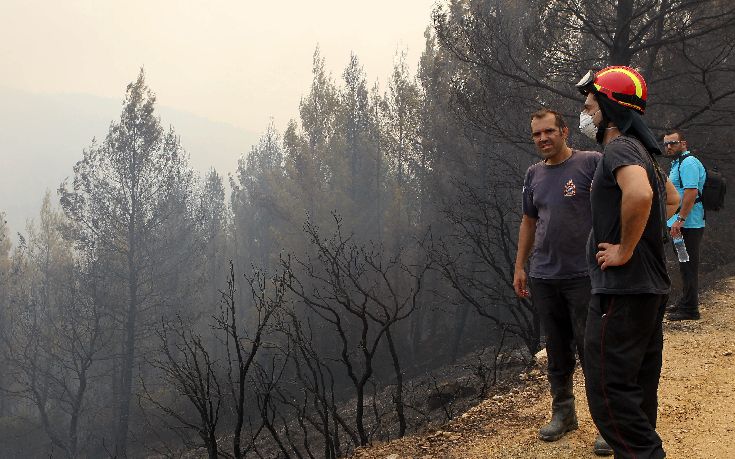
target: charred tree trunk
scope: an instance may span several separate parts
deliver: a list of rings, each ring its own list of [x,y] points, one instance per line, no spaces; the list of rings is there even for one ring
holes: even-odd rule
[[[406,420],[404,411],[403,394],[403,378],[402,371],[398,354],[390,329],[386,329],[386,336],[388,343],[396,378],[396,390],[393,399],[399,423],[399,437],[404,437],[406,430]]]

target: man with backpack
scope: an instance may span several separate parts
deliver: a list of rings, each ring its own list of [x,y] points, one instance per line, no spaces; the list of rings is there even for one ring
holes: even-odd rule
[[[684,134],[678,130],[671,130],[663,138],[666,156],[673,159],[671,166],[669,177],[679,193],[680,199],[680,206],[678,212],[667,222],[672,238],[683,236],[684,243],[690,260],[679,263],[683,293],[679,301],[668,308],[667,319],[671,321],[690,320],[698,320],[700,316],[698,305],[698,271],[700,255],[700,248],[705,226],[705,210],[701,198],[707,174],[703,165],[697,158],[691,155]]]

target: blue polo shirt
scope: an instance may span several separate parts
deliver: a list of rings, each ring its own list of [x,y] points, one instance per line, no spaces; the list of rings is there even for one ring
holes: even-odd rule
[[[704,167],[700,161],[694,156],[690,156],[690,151],[685,151],[678,158],[672,161],[669,177],[676,188],[680,196],[680,204],[683,197],[684,189],[697,189],[701,196],[706,176],[706,172]],[[705,224],[703,203],[696,201],[683,226],[685,228],[703,228]],[[678,213],[668,220],[667,224],[670,228],[676,220]]]

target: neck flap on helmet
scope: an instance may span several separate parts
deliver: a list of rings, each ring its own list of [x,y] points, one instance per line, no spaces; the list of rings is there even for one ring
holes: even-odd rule
[[[595,93],[596,99],[602,111],[603,117],[603,123],[599,126],[604,137],[604,129],[607,128],[608,120],[612,122],[623,134],[635,137],[642,143],[651,154],[661,155],[662,151],[654,135],[645,123],[639,113],[631,109],[625,107],[609,99],[603,94],[599,93]],[[598,130],[598,142],[600,135],[600,130]]]

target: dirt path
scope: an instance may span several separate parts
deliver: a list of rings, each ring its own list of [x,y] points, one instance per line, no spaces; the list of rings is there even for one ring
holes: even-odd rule
[[[659,392],[659,431],[669,458],[735,459],[735,277],[715,283],[713,290],[702,295],[702,321],[665,323],[664,365]],[[526,384],[508,393],[486,400],[439,430],[355,451],[353,459],[458,458],[593,458],[592,445],[596,433],[587,408],[582,377],[576,378],[575,383],[580,429],[553,443],[546,443],[536,439],[537,429],[547,419],[550,403],[544,375],[536,370],[525,376]]]

